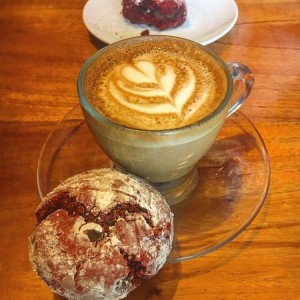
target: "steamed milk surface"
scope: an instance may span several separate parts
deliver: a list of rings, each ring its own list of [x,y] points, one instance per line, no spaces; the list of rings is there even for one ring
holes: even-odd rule
[[[132,128],[158,130],[182,127],[193,123],[203,118],[216,109],[225,97],[228,82],[225,72],[220,65],[204,51],[192,44],[188,44],[181,41],[170,41],[152,40],[141,43],[128,43],[111,49],[105,52],[93,62],[85,76],[85,92],[89,101],[96,110],[115,122]]]

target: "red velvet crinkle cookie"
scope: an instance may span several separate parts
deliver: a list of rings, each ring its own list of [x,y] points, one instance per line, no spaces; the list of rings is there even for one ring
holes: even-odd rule
[[[99,169],[86,172],[67,179],[46,196],[38,207],[36,213],[38,223],[29,239],[29,256],[33,269],[54,292],[69,299],[122,299],[145,279],[153,277],[163,266],[171,250],[173,235],[173,216],[168,205],[160,193],[147,183],[133,176],[109,169]]]
[[[159,30],[163,30],[180,26],[185,22],[187,15],[187,8],[185,0],[122,0],[122,13],[124,17],[134,24],[145,24],[156,27]]]

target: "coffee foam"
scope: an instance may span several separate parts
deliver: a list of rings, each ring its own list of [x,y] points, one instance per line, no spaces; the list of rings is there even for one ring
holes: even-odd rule
[[[149,42],[127,42],[105,52],[92,63],[85,76],[85,92],[92,106],[100,113],[115,122],[133,128],[157,130],[181,127],[195,122],[203,118],[218,107],[224,98],[227,87],[227,79],[225,71],[212,57],[203,50],[195,45],[173,39],[157,40],[153,39]]]

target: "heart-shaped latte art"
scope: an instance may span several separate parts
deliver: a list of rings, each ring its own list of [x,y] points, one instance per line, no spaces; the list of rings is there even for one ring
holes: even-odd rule
[[[111,96],[122,105],[132,110],[148,114],[167,114],[174,113],[181,118],[184,107],[194,93],[196,85],[196,77],[192,68],[188,65],[180,65],[179,68],[173,60],[173,64],[167,64],[144,58],[140,60],[135,61],[131,64],[123,64],[116,67],[114,74],[110,77],[109,88]]]

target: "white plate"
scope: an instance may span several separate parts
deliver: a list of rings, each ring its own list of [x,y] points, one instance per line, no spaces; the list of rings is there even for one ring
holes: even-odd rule
[[[141,32],[146,29],[149,29],[151,35],[158,34],[177,36],[195,41],[204,45],[210,44],[223,36],[230,31],[236,22],[238,17],[238,8],[234,0],[186,0],[188,12],[187,19],[184,24],[179,27],[162,31],[158,31],[153,27],[132,24],[123,17],[121,13],[122,7],[121,0],[88,0],[83,11],[83,19],[84,23],[90,32],[92,34],[104,42],[109,44],[123,39],[141,35]]]

